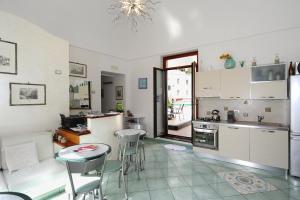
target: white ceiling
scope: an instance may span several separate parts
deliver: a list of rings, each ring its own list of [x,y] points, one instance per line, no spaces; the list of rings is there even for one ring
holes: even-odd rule
[[[0,9],[9,12],[26,19],[54,34],[69,41],[72,45],[101,52],[107,54],[127,59],[131,59],[197,48],[199,46],[231,39],[248,36],[283,29],[291,28],[300,26],[299,14],[300,0],[295,0],[198,0],[161,0],[157,10],[153,15],[153,22],[141,22],[137,32],[133,32],[130,27],[126,22],[116,25],[112,23],[113,16],[107,11],[110,4],[110,0],[0,0]]]

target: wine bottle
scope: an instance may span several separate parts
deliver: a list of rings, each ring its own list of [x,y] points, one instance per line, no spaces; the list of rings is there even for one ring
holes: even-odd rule
[[[289,76],[295,75],[295,69],[292,62],[290,62],[289,71],[288,69]]]

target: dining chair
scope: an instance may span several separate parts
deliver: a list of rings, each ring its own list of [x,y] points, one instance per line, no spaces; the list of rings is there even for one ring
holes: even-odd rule
[[[140,171],[139,164],[139,145],[140,133],[137,132],[132,134],[123,134],[121,129],[118,133],[119,149],[119,158],[124,159],[124,163],[126,167],[125,170],[125,174],[127,174],[131,162],[134,162],[135,166],[135,170],[137,171],[138,179],[140,179],[139,172]],[[129,131],[125,129],[124,131],[128,132]]]
[[[88,194],[92,194],[93,200],[95,197],[95,191],[100,191],[101,199],[102,200],[103,200],[103,198],[102,183],[106,160],[107,155],[105,154],[101,156],[101,157],[90,160],[83,162],[72,162],[68,161],[66,164],[69,177],[72,194],[72,199],[75,200],[81,195],[83,195],[83,199],[85,199],[87,193]],[[95,171],[99,172],[99,176],[88,176],[89,173]],[[70,200],[70,195],[69,198]]]
[[[141,170],[144,170],[145,168],[146,155],[145,154],[145,140],[144,140],[146,136],[146,134],[142,135],[140,135],[139,142],[139,159],[140,163],[138,164],[141,166],[139,166]]]

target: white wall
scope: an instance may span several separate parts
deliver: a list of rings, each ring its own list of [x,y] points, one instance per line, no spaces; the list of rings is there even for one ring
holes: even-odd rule
[[[69,53],[69,43],[48,33],[36,26],[24,20],[4,12],[0,12],[0,37],[4,40],[15,42],[18,44],[18,75],[0,74],[0,135],[14,133],[25,133],[31,131],[37,131],[54,130],[59,126],[60,122],[59,114],[62,113],[68,115],[69,111],[68,91],[69,85],[68,67]],[[9,82],[46,84],[47,105],[31,106],[9,106]],[[57,75],[54,73],[56,69],[61,70],[63,74]]]
[[[258,64],[271,63],[274,61],[275,54],[278,53],[282,61],[288,62],[300,60],[300,28],[279,31],[230,40],[206,45],[198,46],[200,69],[201,71],[213,69],[219,69],[224,68],[223,63],[219,58],[220,54],[227,52],[231,53],[238,63],[239,60],[246,60],[246,65],[250,64],[253,56],[257,58]],[[129,66],[131,67],[131,93],[130,108],[135,112],[145,114],[148,129],[151,135],[153,130],[153,90],[152,86],[153,76],[152,68],[161,66],[161,56],[154,56],[143,59],[134,60],[129,62]],[[255,104],[258,106],[257,111],[258,114],[262,114],[261,111],[264,107],[269,107],[276,108],[277,105],[282,107],[279,109],[273,109],[274,112],[270,113],[264,113],[268,121],[272,121],[273,117],[269,116],[273,114],[275,115],[274,122],[279,122],[283,123],[288,122],[288,115],[286,114],[279,116],[281,111],[287,113],[288,109],[288,101],[270,102],[258,102],[252,101],[253,103],[251,108],[255,108]],[[137,90],[137,77],[148,77],[148,81],[149,85],[148,90]],[[253,111],[251,115],[248,119],[254,120],[255,118]],[[228,104],[229,107],[234,103],[224,102],[224,106]],[[241,112],[244,110],[249,110],[246,108],[241,110]],[[222,107],[219,102],[218,107]],[[134,97],[143,97],[138,99]]]
[[[125,75],[125,88],[127,88],[127,82],[130,76],[126,67],[127,65],[126,61],[108,55],[102,54],[98,52],[88,50],[72,46],[70,46],[70,61],[87,64],[87,78],[70,77],[70,80],[80,79],[84,80],[91,81],[91,106],[93,111],[101,111],[101,71],[117,73]],[[82,110],[71,110],[71,114],[76,114]]]

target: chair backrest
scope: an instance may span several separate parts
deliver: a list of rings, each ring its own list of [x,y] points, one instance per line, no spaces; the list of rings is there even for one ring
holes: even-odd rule
[[[118,153],[124,153],[126,150],[126,148],[130,148],[128,147],[135,148],[137,153],[138,149],[139,142],[140,136],[140,135],[137,131],[135,134],[129,135],[125,135],[119,134],[118,136],[119,148],[120,152]]]
[[[67,168],[70,182],[72,191],[75,196],[77,195],[75,191],[75,188],[72,174],[79,173],[83,175],[88,174],[88,173],[93,171],[98,172],[99,175],[100,173],[99,181],[101,181],[103,176],[104,169],[107,156],[107,154],[105,154],[100,157],[84,162],[67,162]]]

